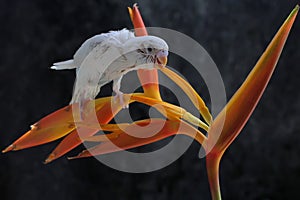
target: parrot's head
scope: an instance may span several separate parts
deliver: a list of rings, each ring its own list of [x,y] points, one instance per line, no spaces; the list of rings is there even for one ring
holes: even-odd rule
[[[133,48],[134,47],[136,52],[138,53],[139,61],[137,64],[154,64],[155,69],[156,68],[160,68],[165,67],[167,63],[168,51],[168,46],[166,42],[162,39],[158,37],[154,36],[139,36],[141,37],[137,37],[133,38],[134,42]]]

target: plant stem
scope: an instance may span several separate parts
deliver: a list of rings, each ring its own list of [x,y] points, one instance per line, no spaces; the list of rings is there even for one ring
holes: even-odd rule
[[[211,192],[212,200],[221,200],[221,194],[219,180],[219,165],[222,154],[215,154],[209,153],[206,157],[206,165],[209,183]]]

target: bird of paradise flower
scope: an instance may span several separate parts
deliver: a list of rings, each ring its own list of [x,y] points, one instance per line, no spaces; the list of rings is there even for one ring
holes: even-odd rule
[[[120,105],[116,105],[112,106],[111,101],[113,97],[106,97],[97,99],[91,102],[94,105],[97,118],[97,122],[93,122],[89,124],[84,124],[74,122],[73,107],[69,105],[50,114],[31,126],[30,130],[2,151],[4,153],[23,149],[47,143],[65,137],[60,143],[52,152],[45,161],[46,164],[62,156],[79,145],[84,141],[100,142],[101,143],[89,149],[85,150],[78,155],[70,158],[71,159],[87,157],[133,148],[152,143],[177,134],[183,134],[192,137],[201,144],[206,152],[206,164],[212,199],[215,200],[221,199],[221,194],[219,182],[219,167],[220,161],[225,151],[239,134],[251,115],[260,99],[272,75],[299,9],[298,4],[289,15],[268,46],[246,79],[227,104],[217,116],[213,119],[205,103],[188,82],[187,82],[177,74],[167,67],[160,70],[165,74],[173,81],[178,84],[187,95],[199,111],[204,121],[194,116],[183,108],[163,101],[160,95],[157,70],[138,70],[138,76],[144,91],[143,93],[126,94],[125,98],[128,103],[139,102],[152,106],[159,105],[163,109],[158,109],[168,120],[160,119],[161,118],[139,120],[132,123],[116,124],[109,124],[112,118],[122,109]],[[135,4],[132,8],[128,8],[130,16],[134,26],[136,36],[148,35],[137,6]],[[154,127],[162,127],[158,133],[149,137],[142,138],[131,136],[137,133],[135,127],[136,125],[145,127],[144,133],[150,132]],[[108,131],[110,133],[103,135],[94,135],[100,130]],[[201,128],[207,132],[207,136],[198,130],[195,126]],[[111,140],[115,145],[110,145]],[[151,122],[152,126],[146,126]],[[80,137],[78,134],[80,128]]]

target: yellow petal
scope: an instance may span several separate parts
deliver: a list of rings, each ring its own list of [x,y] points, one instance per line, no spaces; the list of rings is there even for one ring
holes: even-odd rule
[[[199,95],[187,81],[186,81],[176,73],[174,72],[170,69],[166,67],[159,69],[166,75],[182,89],[187,95],[203,117],[205,121],[208,125],[210,125],[212,121],[212,117],[209,110],[205,104],[205,103],[201,97]]]

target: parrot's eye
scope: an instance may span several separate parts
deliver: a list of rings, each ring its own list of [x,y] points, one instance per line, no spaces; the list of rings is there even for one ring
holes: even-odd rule
[[[147,49],[148,52],[152,52],[153,49],[151,48],[147,48]]]

